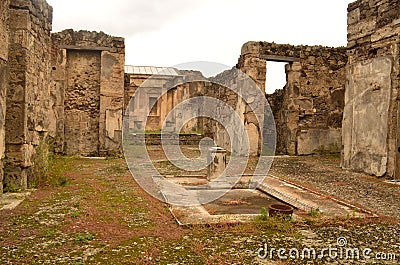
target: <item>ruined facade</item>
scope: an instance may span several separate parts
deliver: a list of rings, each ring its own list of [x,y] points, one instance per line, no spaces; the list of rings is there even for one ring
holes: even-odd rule
[[[400,176],[400,130],[399,94],[400,62],[399,58],[400,40],[400,2],[395,0],[372,1],[358,0],[348,6],[348,59],[344,117],[343,122],[343,148],[342,167],[354,170],[361,171],[378,176]]]
[[[54,100],[51,120],[56,121],[52,128],[56,133],[55,151],[65,154],[72,155],[78,154],[88,156],[111,155],[118,154],[121,150],[122,128],[122,116],[124,104],[124,73],[125,47],[123,38],[113,37],[103,33],[80,31],[66,30],[61,32],[52,34],[52,67],[51,86],[52,96]]]
[[[200,96],[204,93],[203,90],[205,79],[200,72],[180,70],[169,67],[149,67],[125,66],[125,107],[129,122],[124,126],[129,126],[129,130],[134,131],[161,132],[162,128],[164,132],[185,133],[203,132],[202,118],[198,118],[199,108],[185,108],[181,103],[188,99]],[[189,118],[197,117],[193,119]]]
[[[283,90],[267,97],[274,112],[277,131],[277,153],[296,155],[306,155],[318,152],[341,152],[341,126],[344,104],[345,68],[347,57],[345,48],[333,48],[318,46],[296,46],[262,42],[248,42],[242,46],[242,53],[237,67],[257,81],[259,88],[265,90],[266,69],[268,72],[268,61],[288,62],[286,67],[287,83]]]
[[[240,155],[258,156],[261,152],[262,126],[264,119],[265,94],[255,81],[236,68],[232,68],[210,79],[211,83],[205,86],[205,95],[214,98],[218,99],[216,106],[212,106],[217,114],[219,121],[209,121],[206,125],[206,130],[212,137],[217,145],[227,150]],[[236,112],[227,111],[223,108],[225,104]],[[245,130],[243,134],[239,132],[239,128],[243,125]],[[234,118],[237,114],[240,119]],[[228,135],[231,131],[231,137]],[[233,147],[231,143],[234,143]]]
[[[231,140],[220,123],[199,118],[192,119],[181,128],[183,121],[198,116],[194,109],[178,107],[184,100],[199,96],[209,96],[225,102],[237,112],[250,138],[250,155],[261,154],[262,139],[269,139],[275,135],[266,129],[272,117],[264,116],[266,110],[260,99],[267,96],[276,124],[277,154],[305,155],[321,152],[342,152],[342,167],[379,176],[400,177],[400,109],[398,92],[400,80],[400,2],[395,0],[359,0],[348,5],[348,48],[333,48],[318,46],[298,46],[261,42],[249,42],[243,45],[237,68],[251,78],[261,95],[246,95],[242,99],[227,87],[242,91],[249,83],[233,69],[208,80],[197,72],[176,70],[176,74],[153,76],[124,69],[125,46],[124,39],[97,32],[67,30],[52,34],[52,8],[43,0],[5,0],[0,3],[0,194],[4,185],[5,189],[25,188],[36,181],[33,171],[36,158],[49,150],[68,155],[100,156],[120,154],[121,150],[123,115],[138,108],[139,114],[128,126],[133,130],[139,126],[151,131],[160,131],[165,121],[167,132],[199,132],[212,137],[219,146],[229,150]],[[286,62],[287,85],[271,95],[264,95],[268,61]],[[136,90],[151,76],[158,84],[148,84],[144,93],[135,95]],[[229,115],[222,118],[228,123],[233,119]],[[140,117],[142,112],[150,113],[149,117]],[[229,125],[232,130],[240,124],[233,123]],[[133,105],[129,107],[129,101],[134,94]],[[240,136],[232,140],[242,143]],[[173,108],[172,115],[166,118]],[[232,150],[240,153],[244,150]]]
[[[50,151],[66,154],[96,155],[119,154],[121,146],[124,79],[124,40],[95,32],[76,32],[69,30],[51,35],[52,23],[52,8],[43,0],[1,1],[0,28],[0,106],[0,187],[8,190],[23,189],[35,184],[37,176],[34,171],[38,158],[45,156]]]

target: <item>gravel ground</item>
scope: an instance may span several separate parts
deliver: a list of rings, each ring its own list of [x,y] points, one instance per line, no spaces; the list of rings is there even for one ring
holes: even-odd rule
[[[294,223],[273,218],[248,224],[230,225],[183,227],[178,226],[169,211],[168,206],[147,195],[133,180],[122,159],[107,160],[68,159],[69,168],[64,173],[67,181],[65,186],[45,187],[33,192],[31,196],[14,210],[0,211],[0,264],[215,264],[400,264],[400,243],[398,236],[400,225],[397,219],[384,218],[364,219],[340,218],[333,220],[322,220],[317,216],[311,216],[302,222]],[[399,210],[394,203],[398,201],[398,187],[386,185],[381,181],[364,175],[342,171],[337,165],[337,157],[305,157],[301,158],[277,158],[271,171],[274,175],[301,182],[339,197],[343,196],[350,200],[389,216],[399,217]],[[296,247],[300,252],[305,248],[314,248],[319,256],[323,248],[339,248],[338,243],[348,243],[338,250],[346,252],[347,248],[360,249],[360,260],[356,257],[346,260],[345,256],[329,259],[329,252],[321,259],[279,259],[276,249],[273,253],[273,259],[258,259],[257,253],[266,243],[269,248],[284,248],[288,251]],[[386,258],[394,258],[391,253],[396,254],[395,260],[376,260],[376,254],[386,254]],[[372,250],[369,255],[372,259],[364,259],[361,252],[368,248]]]
[[[347,171],[340,168],[340,161],[338,157],[330,156],[308,156],[304,157],[276,157],[270,171],[271,174],[279,177],[299,183],[353,203],[383,215],[400,218],[400,204],[396,203],[400,201],[400,185],[385,183],[385,179],[381,179],[364,174]]]

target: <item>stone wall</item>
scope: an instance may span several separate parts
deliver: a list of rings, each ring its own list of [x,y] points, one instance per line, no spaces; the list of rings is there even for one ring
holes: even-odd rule
[[[10,80],[7,92],[6,123],[6,163],[4,185],[6,189],[25,188],[36,180],[32,173],[37,148],[42,142],[46,142],[49,131],[49,125],[50,121],[48,117],[50,106],[50,94],[49,90],[50,74],[50,58],[51,42],[50,33],[52,26],[52,8],[43,0],[11,0],[9,8],[10,15],[9,56],[9,72]]]
[[[5,124],[6,102],[6,93],[9,79],[8,74],[8,58],[9,28],[8,24],[9,18],[9,0],[0,2],[0,43],[2,44],[0,47],[0,194],[2,193],[3,187],[3,180],[4,174],[3,167],[5,151]]]
[[[102,32],[97,32],[65,30],[61,32],[52,34],[52,80],[51,89],[53,101],[53,109],[52,118],[55,122],[53,126],[56,140],[55,151],[60,153],[85,155],[86,156],[113,155],[121,153],[122,129],[122,117],[124,105],[124,62],[125,52],[124,39],[110,36]]]
[[[235,67],[209,79],[212,83],[205,86],[205,95],[214,98],[218,99],[216,106],[208,106],[214,108],[220,121],[210,121],[206,126],[207,132],[211,133],[216,144],[221,147],[229,151],[239,155],[248,155],[255,156],[260,154],[262,145],[261,143],[264,118],[264,109],[265,95],[263,91],[259,88],[258,83]],[[227,111],[224,105],[229,106],[233,111]],[[245,131],[240,131],[241,126]],[[233,147],[230,143],[234,143]]]
[[[65,91],[65,100],[64,107],[65,123],[64,136],[65,142],[64,151],[68,154],[75,154],[78,150],[80,155],[95,156],[99,154],[99,134],[100,112],[100,83],[101,61],[101,51],[87,51],[67,50],[67,63],[66,71],[67,77]]]
[[[160,118],[162,105],[160,101],[150,103],[153,99],[158,99],[165,91],[164,87],[169,80],[173,80],[175,76],[163,74],[156,75],[139,73],[125,73],[125,95],[124,102],[126,113],[129,117],[129,128],[133,130],[141,130],[143,129],[151,131],[157,131],[161,130],[161,120]],[[150,108],[154,108],[152,112],[150,112]],[[155,103],[155,107],[150,105]]]
[[[305,155],[320,152],[341,152],[341,124],[344,105],[345,68],[347,60],[346,48],[334,48],[318,46],[298,46],[286,45],[264,42],[248,42],[242,46],[242,53],[237,67],[251,76],[258,84],[260,88],[265,89],[265,68],[268,72],[268,61],[288,62],[286,67],[287,83],[283,90],[267,97],[274,112],[277,129],[277,153],[296,155]]]
[[[130,72],[125,74],[125,102],[126,114],[129,119],[129,130],[143,131],[143,130],[156,132],[161,131],[163,125],[165,122],[164,132],[184,133],[203,132],[202,119],[197,119],[200,109],[195,106],[183,105],[179,105],[186,100],[203,94],[204,81],[205,79],[199,71],[190,71],[178,70],[174,68],[165,68],[165,71],[161,71],[157,74],[147,74]],[[146,67],[151,71],[156,73],[162,67]],[[128,69],[134,69],[129,66]]]
[[[359,0],[348,5],[348,53],[349,59],[347,69],[346,94],[345,98],[346,104],[343,123],[343,146],[342,166],[349,169],[361,171],[378,176],[386,175],[399,177],[400,145],[399,90],[400,66],[399,58],[400,42],[399,36],[400,30],[400,2],[395,0],[370,1],[364,0]]]

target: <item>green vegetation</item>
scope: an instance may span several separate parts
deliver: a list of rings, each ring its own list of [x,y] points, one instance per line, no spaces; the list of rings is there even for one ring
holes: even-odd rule
[[[75,237],[75,243],[88,243],[88,242],[93,240],[94,238],[95,240],[96,235],[88,232],[84,234],[77,234]]]
[[[71,217],[74,218],[78,218],[80,213],[78,210],[73,210],[71,214]]]
[[[70,161],[77,158],[71,157],[62,157],[49,152],[52,146],[43,139],[35,149],[36,153],[34,157],[33,175],[36,177],[32,183],[32,187],[36,187],[35,188],[48,185],[53,186],[67,186],[67,179],[64,173],[70,169]]]
[[[319,217],[322,213],[318,208],[316,209],[312,209],[310,210],[308,215],[311,217],[315,218]]]

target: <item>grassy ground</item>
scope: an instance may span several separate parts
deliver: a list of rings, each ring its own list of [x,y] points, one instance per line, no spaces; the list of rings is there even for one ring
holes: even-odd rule
[[[378,248],[388,251],[394,246],[393,251],[400,250],[398,240],[389,236],[399,230],[399,226],[390,222],[381,223],[377,221],[344,219],[320,222],[317,214],[310,213],[309,220],[295,224],[289,221],[266,218],[248,224],[186,227],[178,226],[170,213],[167,205],[158,201],[147,194],[137,185],[127,168],[123,159],[113,159],[95,160],[71,158],[56,158],[51,169],[61,182],[56,181],[33,192],[31,196],[13,211],[0,211],[0,264],[187,264],[266,264],[257,259],[257,251],[266,242],[277,247],[299,247],[311,244],[335,244],[338,234],[338,229],[344,229],[341,235],[362,240],[375,240]],[[280,261],[273,264],[307,264],[297,261],[289,261],[285,263]],[[330,260],[322,260],[319,264],[331,264]],[[383,239],[385,244],[380,241],[372,238]]]
[[[142,191],[135,182],[122,159],[100,160],[57,158],[58,165],[68,165],[68,170],[63,173],[67,183],[57,187],[51,186],[43,187],[36,191],[14,211],[0,211],[0,264],[154,264],[158,263],[167,264],[227,264],[247,262],[250,264],[259,245],[257,238],[275,233],[283,233],[294,234],[292,224],[270,222],[231,226],[223,225],[216,227],[179,227],[169,212],[168,206],[154,199]],[[241,243],[241,236],[246,238]],[[249,241],[248,236],[255,238]]]

